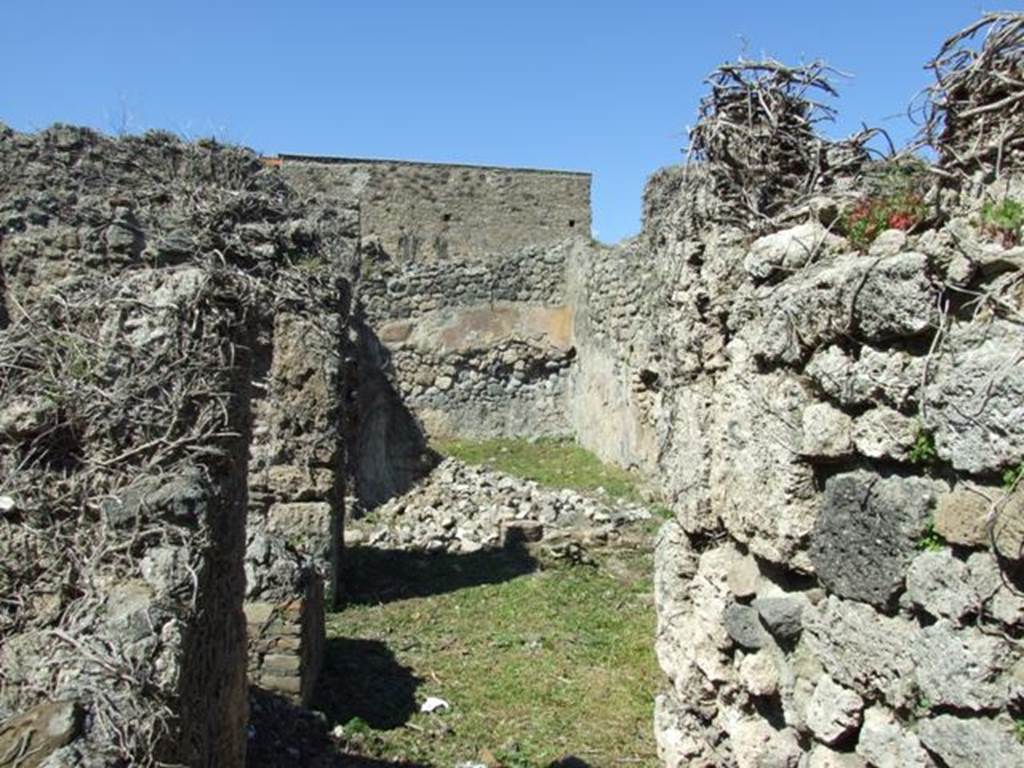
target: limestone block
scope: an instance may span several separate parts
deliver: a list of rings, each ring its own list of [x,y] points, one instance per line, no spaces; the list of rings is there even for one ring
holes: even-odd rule
[[[803,753],[795,730],[788,728],[780,731],[773,728],[763,719],[742,719],[729,728],[730,741],[737,768],[797,768]]]
[[[888,229],[878,234],[869,247],[869,255],[875,257],[894,256],[904,249],[907,243],[907,235],[905,231],[896,229]]]
[[[949,549],[933,552],[923,552],[914,559],[907,573],[907,593],[911,601],[935,617],[944,617],[957,621],[970,612],[977,610],[981,604],[981,597],[970,581],[967,565],[952,555]]]
[[[748,546],[753,555],[799,570],[810,570],[811,564],[806,552],[807,542],[819,510],[813,467],[799,457],[801,415],[812,399],[796,376],[785,372],[755,374],[739,369],[723,378],[712,394],[714,421],[708,428],[711,458],[709,478],[710,511],[735,539]],[[738,344],[731,349],[734,355],[744,354],[742,346]]]
[[[900,413],[893,409],[885,406],[871,409],[856,419],[852,432],[853,440],[858,452],[865,456],[877,459],[886,458],[898,460],[904,460],[917,439],[918,425],[915,420]]]
[[[917,736],[905,726],[900,724],[889,710],[879,706],[873,706],[864,713],[864,718],[856,748],[856,754],[866,759],[870,765],[876,768],[933,768],[935,763],[922,746]]]
[[[808,753],[805,764],[801,768],[867,768],[867,763],[859,755],[848,753],[838,752],[819,744]]]
[[[1024,364],[1020,352],[1024,337],[1019,325],[1004,320],[996,320],[989,323],[956,324],[948,333],[942,346],[942,353],[933,360],[932,373],[927,389],[926,426],[933,431],[938,455],[950,461],[956,470],[973,473],[998,471],[1007,466],[1016,466],[1024,457]]]
[[[843,600],[831,595],[823,604],[807,606],[803,615],[804,631],[801,644],[805,643],[833,679],[868,699],[882,698],[894,707],[904,707],[913,700],[915,685],[915,662],[911,650],[920,640],[920,631],[915,624],[901,618],[883,616],[868,605]]]
[[[923,629],[917,643],[910,649],[915,663],[915,677],[922,694],[934,707],[953,707],[959,710],[986,711],[997,710],[1005,706],[1012,692],[1023,681],[1016,681],[1008,674],[1014,662],[1013,647],[1001,636],[983,634],[972,627],[958,628],[947,620],[943,619]]]
[[[837,684],[827,675],[823,675],[818,682],[807,708],[806,722],[816,739],[832,747],[842,741],[861,726],[864,700],[855,693]]]
[[[758,295],[766,302],[763,322],[751,326],[753,346],[764,361],[792,364],[801,363],[814,349],[851,335],[869,342],[904,336],[914,336],[928,331],[934,312],[934,289],[928,280],[927,257],[918,253],[902,253],[896,256],[867,260],[859,255],[848,255],[825,261],[802,270],[781,284],[763,287]]]
[[[302,535],[329,536],[331,529],[331,524],[332,509],[330,504],[325,502],[297,502],[295,503],[276,503],[271,506],[268,512],[267,523],[267,530],[273,532],[285,535]]]
[[[756,697],[765,697],[774,695],[779,689],[779,672],[775,661],[771,653],[765,649],[744,657],[739,666],[739,675],[741,683],[750,694]]]
[[[1024,746],[1014,736],[1010,724],[984,719],[961,719],[951,715],[941,715],[921,722],[918,731],[921,742],[941,759],[947,768],[1018,768],[1024,764]]]
[[[836,458],[848,455],[853,451],[852,431],[853,420],[848,415],[826,403],[815,403],[804,409],[802,416],[802,436],[800,453],[805,456],[815,458]]]
[[[758,280],[764,280],[779,274],[786,274],[794,272],[825,255],[838,253],[845,245],[845,240],[831,233],[818,222],[814,221],[764,236],[755,241],[744,258],[743,265],[747,273]]]
[[[805,372],[827,396],[845,407],[854,406],[877,405],[880,401],[898,409],[907,408],[915,402],[917,390],[921,382],[924,360],[896,350],[879,351],[869,346],[862,347],[858,357],[854,358],[838,346],[829,346],[815,352],[805,368]]]

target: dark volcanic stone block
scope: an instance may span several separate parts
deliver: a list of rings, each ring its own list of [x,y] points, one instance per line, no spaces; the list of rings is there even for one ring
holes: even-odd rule
[[[934,483],[924,478],[882,477],[866,470],[832,476],[826,483],[822,510],[812,534],[811,558],[819,578],[829,590],[843,597],[861,601],[880,607],[888,606],[902,588],[906,571],[917,550],[917,544],[924,532],[934,501]]]

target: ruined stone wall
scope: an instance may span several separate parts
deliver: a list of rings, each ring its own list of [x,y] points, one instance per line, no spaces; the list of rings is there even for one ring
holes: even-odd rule
[[[248,152],[206,142],[189,146],[164,133],[115,140],[61,125],[36,135],[17,134],[0,125],[0,320],[0,594],[0,720],[23,723],[3,733],[3,752],[60,765],[167,764],[241,766],[245,760],[247,714],[245,592],[261,597],[269,574],[252,558],[243,570],[249,497],[249,453],[254,421],[252,394],[266,375],[258,351],[276,316],[320,314],[315,297],[327,297],[338,314],[346,309],[331,298],[345,287],[332,261],[334,229]],[[65,701],[58,740],[35,727],[54,699]],[[316,607],[315,576],[298,555],[295,566],[310,575],[297,595]],[[317,640],[302,641],[315,663]]]
[[[1024,459],[1020,257],[979,233],[969,200],[953,206],[949,223],[917,235],[887,232],[864,255],[824,226],[848,200],[819,201],[796,227],[753,242],[740,231],[706,230],[700,237],[686,236],[694,210],[670,171],[656,176],[648,190],[648,224],[638,240],[617,252],[593,254],[581,277],[574,398],[586,404],[576,415],[581,442],[619,461],[653,470],[676,515],[662,530],[656,554],[657,654],[669,686],[657,700],[656,725],[662,761],[668,766],[952,766],[1021,764],[1024,750],[1014,736],[1014,719],[1021,716],[1024,665],[1019,636],[1024,616],[1019,560],[1024,533],[1024,503],[1006,480]],[[610,329],[601,326],[610,302],[637,306]],[[664,287],[652,292],[638,258]]]
[[[360,202],[363,236],[397,261],[441,261],[501,256],[527,247],[553,244],[573,235],[590,237],[590,174],[539,170],[281,155],[281,170],[286,178],[319,178],[324,187],[339,190]]]
[[[567,304],[568,263],[589,234],[589,175],[556,172],[282,156],[278,172],[297,189],[341,205],[358,204],[361,248],[350,337],[353,408],[349,504],[354,510],[377,505],[407,490],[433,463],[426,441],[453,437],[562,436],[570,434],[566,402],[568,374],[575,356],[571,343],[572,311]]]
[[[389,262],[365,262],[359,290],[369,326],[374,330],[383,365],[403,402],[413,411],[432,437],[553,436],[568,433],[565,404],[567,374],[574,358],[571,342],[572,310],[566,304],[567,265],[578,245],[571,241],[547,249],[532,247],[493,263],[473,260],[421,265],[399,265]]]

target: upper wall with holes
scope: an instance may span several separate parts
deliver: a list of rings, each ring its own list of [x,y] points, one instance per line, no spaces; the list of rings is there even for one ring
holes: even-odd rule
[[[577,172],[290,155],[282,155],[268,162],[279,167],[292,184],[328,196],[359,200],[363,241],[368,248],[378,248],[397,261],[438,261],[500,257],[523,248],[558,243],[573,235],[591,237],[590,174]]]

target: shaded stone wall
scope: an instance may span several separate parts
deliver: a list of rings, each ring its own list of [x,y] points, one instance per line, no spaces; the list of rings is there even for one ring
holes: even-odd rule
[[[541,170],[281,155],[281,171],[286,178],[317,178],[324,187],[337,189],[360,202],[363,240],[376,246],[397,261],[442,261],[500,256],[526,247],[553,244],[575,235],[590,237],[590,174]]]
[[[335,385],[347,312],[346,239],[343,213],[303,200],[248,152],[211,143],[185,144],[165,133],[114,140],[62,125],[31,136],[0,128],[0,350],[4,374],[0,379],[0,571],[0,721],[25,713],[15,744],[27,737],[53,764],[241,766],[245,761],[247,713],[245,594],[289,607],[301,602],[301,694],[311,685],[322,645],[323,607],[318,577],[294,548],[278,559],[255,556],[268,547],[287,547],[282,537],[261,546],[246,528],[250,486],[250,444],[254,444],[255,502],[296,500],[323,489],[316,470],[344,465]],[[31,731],[46,699],[68,701],[59,739],[37,744]],[[331,356],[314,346],[317,361],[304,363],[296,335],[310,316],[329,329]],[[281,420],[267,419],[255,392],[281,401]],[[323,495],[338,497],[336,470]],[[272,444],[274,438],[289,439],[286,450]]]

